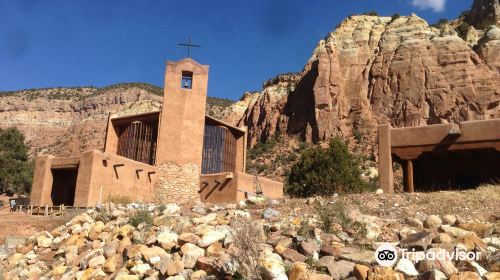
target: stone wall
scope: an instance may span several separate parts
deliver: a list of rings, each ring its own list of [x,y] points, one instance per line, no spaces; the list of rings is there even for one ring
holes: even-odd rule
[[[172,162],[168,162],[158,165],[158,172],[157,170],[158,179],[155,185],[155,202],[160,204],[163,203],[185,203],[189,202],[191,203],[199,201],[199,192],[198,194],[200,177],[199,166],[195,164],[188,164],[180,166]]]

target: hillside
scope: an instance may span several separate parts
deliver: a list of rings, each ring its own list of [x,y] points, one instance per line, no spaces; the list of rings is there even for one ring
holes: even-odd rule
[[[91,87],[33,89],[7,92],[0,92],[0,128],[11,126],[16,126],[25,133],[32,155],[41,153],[65,156],[93,149],[102,150],[108,114],[125,111],[133,113],[147,112],[161,108],[163,89],[155,86],[143,83],[124,83],[101,88]],[[229,113],[227,107],[234,102],[230,100],[209,97],[207,101],[207,114],[218,118],[222,118]]]

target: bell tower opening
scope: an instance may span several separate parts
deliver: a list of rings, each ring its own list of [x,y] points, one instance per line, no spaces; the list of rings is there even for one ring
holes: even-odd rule
[[[193,77],[193,73],[189,71],[182,71],[181,87],[184,89],[191,89],[192,87]]]

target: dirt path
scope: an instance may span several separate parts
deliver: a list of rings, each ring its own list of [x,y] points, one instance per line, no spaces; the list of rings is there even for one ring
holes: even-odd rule
[[[11,236],[22,237],[28,237],[34,234],[34,233],[53,229],[67,221],[67,217],[49,217],[28,215],[23,213],[10,213],[8,208],[3,208],[5,209],[0,210],[0,245],[4,244],[5,240],[5,237]]]

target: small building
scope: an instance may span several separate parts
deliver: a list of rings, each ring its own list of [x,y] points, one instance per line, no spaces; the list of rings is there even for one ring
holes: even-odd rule
[[[206,104],[209,66],[200,64],[190,58],[177,61],[167,61],[163,105],[161,111],[133,115],[111,114],[108,120],[104,151],[93,150],[71,157],[56,157],[49,155],[37,156],[30,200],[31,205],[54,205],[93,206],[118,197],[127,197],[134,201],[153,202],[161,203],[168,202],[184,203],[199,200],[206,202],[236,202],[243,199],[248,195],[259,193],[272,198],[283,197],[283,184],[269,179],[246,174],[245,169],[247,141],[247,129],[243,127],[236,127],[206,115]]]
[[[500,183],[500,119],[492,119],[448,124],[441,124],[415,127],[393,128],[389,125],[381,125],[378,129],[379,155],[379,185],[385,192],[390,193],[394,191],[393,173],[393,163],[396,162],[400,164],[403,170],[403,179],[404,191],[408,192],[419,191],[429,191],[459,189],[475,187],[481,184]]]

